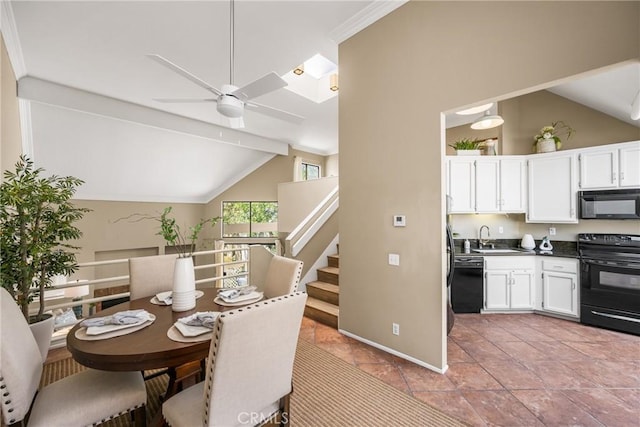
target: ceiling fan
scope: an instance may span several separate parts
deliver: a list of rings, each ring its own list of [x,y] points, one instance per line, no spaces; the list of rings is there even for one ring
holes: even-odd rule
[[[266,115],[283,120],[299,124],[305,119],[301,116],[250,101],[252,99],[281,88],[287,86],[287,82],[276,73],[272,72],[242,87],[234,86],[234,0],[230,0],[230,83],[222,86],[221,90],[214,87],[188,71],[165,58],[156,54],[147,54],[148,57],[194,83],[215,94],[215,98],[192,99],[184,98],[167,98],[153,99],[158,102],[171,103],[212,102],[217,102],[217,111],[229,119],[231,128],[244,128],[244,122],[243,117],[245,108]]]

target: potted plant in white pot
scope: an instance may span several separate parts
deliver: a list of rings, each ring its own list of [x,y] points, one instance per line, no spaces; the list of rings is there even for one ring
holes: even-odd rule
[[[540,133],[534,136],[534,142],[533,147],[537,153],[552,152],[560,149],[562,145],[561,135],[562,136],[566,135],[567,140],[571,137],[575,130],[562,121],[551,122],[551,125],[541,128]]]
[[[159,216],[153,216],[141,214],[134,214],[124,219],[137,221],[149,219],[160,222],[160,229],[157,234],[163,237],[167,245],[174,247],[178,255],[175,265],[174,272],[172,296],[172,311],[184,311],[192,309],[195,305],[195,280],[193,260],[192,256],[200,233],[205,225],[209,224],[214,227],[220,219],[220,217],[214,217],[206,219],[201,219],[198,223],[183,230],[174,218],[170,216],[173,207],[166,207]]]
[[[71,176],[62,177],[56,176],[42,177],[43,168],[34,169],[33,162],[25,156],[21,156],[15,167],[15,171],[6,171],[0,189],[0,274],[1,286],[8,290],[20,308],[27,321],[33,325],[45,319],[44,306],[44,290],[51,284],[53,276],[62,275],[68,276],[78,269],[75,250],[80,249],[69,242],[81,238],[82,232],[74,225],[89,209],[77,207],[69,201],[83,181]],[[40,327],[33,326],[34,335],[40,335],[43,341],[38,343],[45,358],[53,328],[53,317],[49,315],[50,319],[47,324]],[[33,316],[29,316],[29,305],[36,297],[39,302],[39,311]]]
[[[463,139],[456,140],[453,144],[449,144],[449,146],[455,149],[458,156],[463,155],[481,155],[482,151],[481,149],[482,141],[480,141],[476,138],[472,139],[466,138],[461,138]]]

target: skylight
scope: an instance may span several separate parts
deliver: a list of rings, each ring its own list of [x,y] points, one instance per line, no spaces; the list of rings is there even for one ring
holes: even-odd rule
[[[338,66],[320,54],[317,54],[284,75],[282,77],[288,84],[287,89],[297,94],[317,103],[321,103],[338,95],[338,90],[330,90],[331,86],[337,83]]]

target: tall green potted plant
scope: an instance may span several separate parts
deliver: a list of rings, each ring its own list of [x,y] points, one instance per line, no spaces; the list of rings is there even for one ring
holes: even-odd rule
[[[20,307],[27,321],[41,321],[44,316],[44,289],[51,285],[52,278],[57,275],[71,275],[77,268],[75,249],[80,249],[69,242],[81,237],[82,232],[73,224],[91,209],[77,207],[69,201],[83,181],[71,176],[62,177],[56,176],[43,177],[44,168],[35,169],[32,161],[25,156],[21,156],[15,167],[15,171],[6,171],[0,189],[0,251],[0,274],[1,286],[8,290]],[[35,316],[29,316],[29,305],[36,297],[39,301],[40,308]]]

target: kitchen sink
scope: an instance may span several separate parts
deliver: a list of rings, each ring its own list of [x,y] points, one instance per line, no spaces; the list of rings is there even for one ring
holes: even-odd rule
[[[522,251],[515,249],[495,248],[484,248],[482,249],[472,249],[473,252],[480,253],[517,253],[522,252]]]

